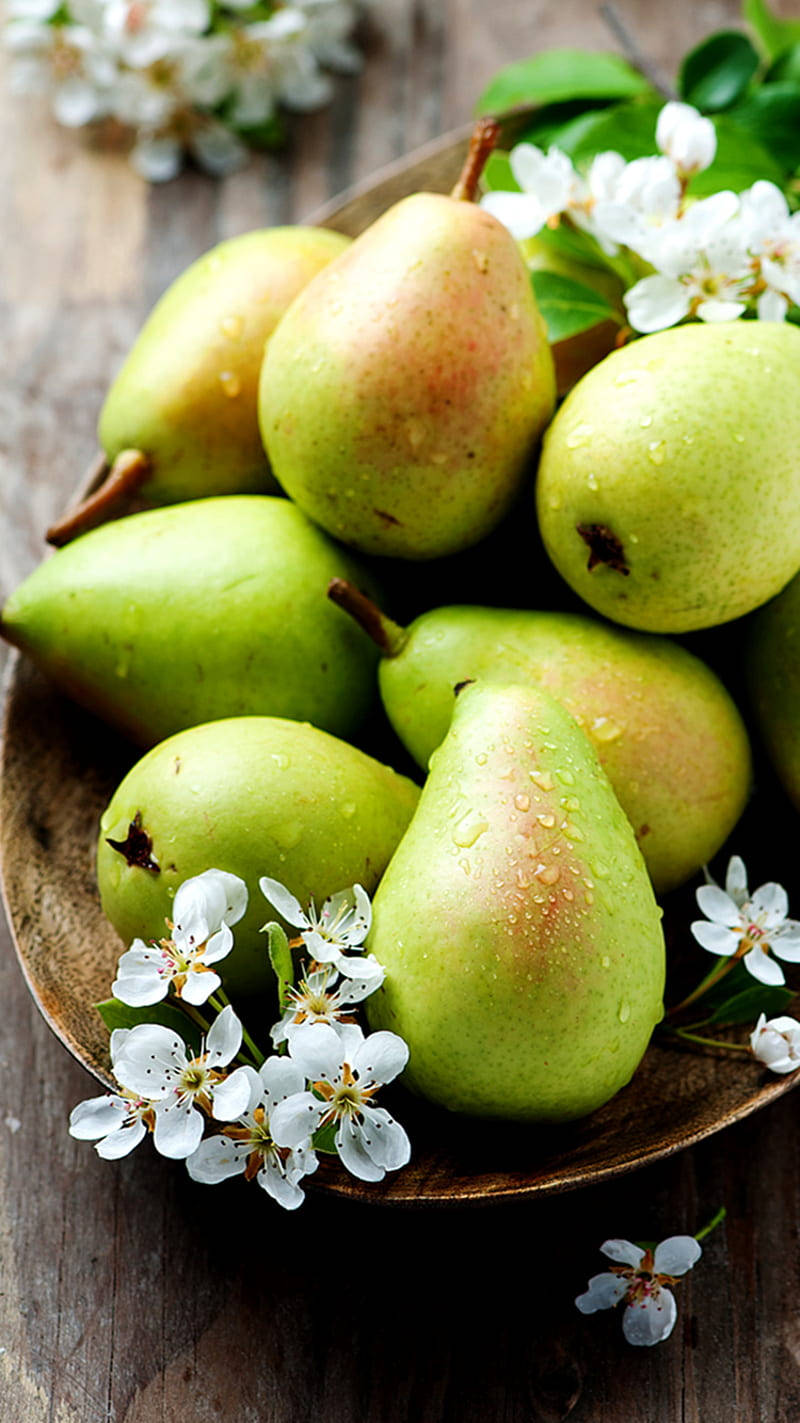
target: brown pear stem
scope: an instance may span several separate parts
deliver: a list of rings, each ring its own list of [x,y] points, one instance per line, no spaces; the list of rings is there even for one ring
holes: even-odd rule
[[[387,617],[373,601],[347,580],[334,577],[328,585],[327,596],[354,619],[374,641],[384,656],[393,657],[399,653],[408,640],[408,632]]]
[[[471,134],[468,153],[460,175],[451,193],[453,199],[471,202],[475,200],[479,180],[489,156],[497,144],[500,134],[500,126],[496,119],[490,118],[483,118],[476,123]]]
[[[122,514],[150,471],[151,466],[149,458],[139,450],[124,450],[115,459],[106,477],[97,490],[49,528],[46,535],[47,541],[57,547],[61,547],[79,535]],[[106,466],[104,460],[100,465],[100,471]]]

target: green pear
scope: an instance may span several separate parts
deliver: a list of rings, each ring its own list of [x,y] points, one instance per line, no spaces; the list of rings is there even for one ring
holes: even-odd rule
[[[587,735],[633,827],[656,890],[660,893],[681,884],[712,858],[729,835],[744,809],[751,782],[751,759],[747,732],[733,701],[715,674],[688,650],[666,639],[621,630],[580,615],[451,605],[421,614],[407,629],[398,628],[376,610],[363,620],[385,653],[379,671],[381,694],[391,725],[422,768],[446,735],[454,708],[453,687],[466,680],[541,686],[558,699]],[[351,598],[337,584],[331,594],[347,606]],[[359,595],[352,612],[373,606]]]
[[[749,622],[746,640],[746,664],[750,695],[758,726],[782,784],[796,807],[800,810],[800,575],[773,600],[753,615]]]
[[[371,894],[412,815],[419,793],[413,783],[351,746],[308,725],[269,717],[249,717],[224,720],[191,728],[151,749],[126,775],[102,817],[97,855],[97,875],[104,912],[127,945],[135,938],[162,939],[175,891],[184,880],[213,867],[239,875],[248,885],[250,906],[235,930],[235,949],[221,968],[225,987],[235,992],[256,992],[268,987],[271,974],[262,926],[277,916],[257,886],[263,874],[280,881],[305,905],[313,896],[319,905],[329,894],[359,882]]]
[[[349,239],[328,229],[282,227],[250,232],[223,242],[192,264],[167,290],[147,320],[109,392],[100,417],[98,436],[110,462],[129,448],[144,452],[149,469],[139,491],[150,503],[161,504],[213,494],[275,491],[260,441],[256,412],[258,379],[265,344],[288,305],[313,276],[347,247]]]
[[[659,912],[633,832],[590,745],[571,717],[541,689],[475,685],[462,691],[447,738],[434,755],[431,772],[410,825],[390,863],[375,898],[368,946],[386,970],[385,984],[366,1004],[371,1027],[397,1031],[410,1046],[407,1084],[431,1100],[454,1111],[542,1122],[564,1121],[587,1114],[604,1103],[632,1077],[662,1011],[664,948]]]
[[[328,580],[348,564],[357,582],[366,581],[361,568],[284,498],[247,495],[195,501],[133,515],[86,533],[39,566],[10,597],[0,618],[0,632],[38,663],[70,695],[141,744],[149,745],[183,728],[217,718],[257,713],[307,720],[337,734],[350,734],[361,724],[374,698],[376,650],[365,635],[325,597]]]
[[[568,584],[591,606],[616,621],[648,631],[680,632],[712,626],[742,616],[774,596],[800,568],[800,331],[790,324],[740,321],[716,325],[690,324],[647,336],[610,355],[584,377],[565,400],[545,439],[538,475],[537,498],[540,528],[547,552]]]
[[[508,229],[470,200],[420,192],[392,206],[301,292],[280,322],[266,351],[259,394],[259,416],[265,445],[277,481],[308,515],[339,539],[365,552],[411,559],[435,558],[475,544],[499,522],[519,489],[538,438],[552,413],[555,393],[552,359],[523,258]],[[456,191],[471,193],[469,182]]]

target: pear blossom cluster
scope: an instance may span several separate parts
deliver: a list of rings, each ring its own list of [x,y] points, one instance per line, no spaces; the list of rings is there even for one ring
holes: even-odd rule
[[[113,1030],[110,1044],[111,1070],[118,1089],[81,1102],[71,1113],[69,1131],[74,1138],[92,1141],[103,1160],[123,1158],[150,1134],[161,1155],[185,1162],[191,1178],[210,1185],[240,1174],[256,1182],[282,1207],[295,1210],[305,1198],[301,1182],[317,1168],[319,1149],[335,1151],[345,1168],[362,1181],[375,1182],[409,1162],[411,1145],[404,1129],[376,1100],[378,1089],[396,1079],[408,1060],[408,1047],[396,1033],[380,1031],[365,1035],[353,1016],[358,1005],[383,982],[383,968],[362,948],[371,925],[371,904],[360,884],[327,898],[318,912],[313,902],[304,909],[280,882],[265,877],[259,882],[266,899],[300,934],[290,943],[309,955],[297,982],[285,985],[281,1003],[282,1016],[269,1033],[277,1053],[265,1058],[226,999],[216,967],[234,948],[233,927],[248,910],[248,888],[237,876],[213,868],[184,882],[176,892],[168,936],[156,944],[137,939],[121,957],[113,987],[118,1002],[134,1009],[151,1008],[167,999],[204,1029],[196,1047],[172,1026],[149,1020]],[[216,1014],[210,1025],[199,1014],[200,1006]]]
[[[110,119],[133,131],[131,163],[148,181],[164,181],[178,174],[187,152],[211,174],[221,175],[239,168],[247,157],[247,133],[271,122],[280,106],[299,112],[316,110],[332,98],[332,82],[325,69],[350,74],[360,69],[361,56],[349,38],[358,14],[358,0],[292,0],[285,4],[258,4],[251,0],[60,0],[7,0],[4,39],[11,58],[10,87],[20,94],[47,93],[55,117],[62,125],[75,128]]]
[[[639,333],[653,333],[689,318],[721,323],[751,313],[761,320],[782,321],[791,307],[800,305],[800,213],[791,213],[785,195],[772,181],[758,181],[740,194],[726,189],[696,200],[688,192],[691,179],[714,162],[717,140],[713,123],[688,104],[671,101],[659,113],[655,135],[658,154],[629,161],[614,151],[597,154],[584,176],[576,170],[568,156],[554,145],[547,152],[528,142],[512,148],[509,165],[521,192],[492,191],[482,197],[482,205],[509,228],[520,242],[564,221],[591,235],[607,256],[626,255],[637,278],[623,297],[630,326]]]

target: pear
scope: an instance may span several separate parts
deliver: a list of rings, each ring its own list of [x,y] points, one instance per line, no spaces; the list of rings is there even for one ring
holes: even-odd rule
[[[408,750],[423,768],[446,734],[454,708],[453,687],[466,680],[541,686],[558,699],[587,735],[633,827],[656,890],[660,893],[681,884],[712,858],[729,835],[744,809],[751,782],[751,759],[747,732],[737,709],[721,681],[698,657],[667,639],[621,630],[580,615],[464,606],[438,608],[422,614],[406,630],[396,626],[363,597],[335,583],[331,595],[354,613],[372,609],[362,620],[385,654],[379,672],[381,695],[390,722]]]
[[[411,559],[431,559],[468,547],[489,533],[510,506],[555,400],[553,362],[524,262],[509,230],[470,200],[485,151],[479,136],[455,197],[419,192],[392,206],[301,292],[280,322],[266,351],[259,394],[259,421],[272,468],[283,489],[313,519],[339,539],[365,552]]]
[[[139,743],[148,746],[185,727],[217,718],[256,713],[308,720],[337,734],[350,734],[360,725],[373,701],[377,654],[369,639],[325,598],[327,582],[347,564],[357,582],[367,581],[360,567],[285,499],[266,496],[228,496],[138,513],[86,533],[38,567],[10,597],[0,619],[0,632],[33,658],[67,693]]]
[[[313,896],[318,905],[330,894],[359,882],[371,894],[412,815],[419,793],[413,783],[351,746],[308,725],[269,717],[248,717],[223,720],[191,728],[151,749],[126,775],[102,817],[97,855],[97,876],[104,911],[127,945],[134,937],[162,939],[176,889],[186,879],[213,867],[239,875],[248,885],[250,906],[235,930],[235,948],[222,967],[225,988],[237,992],[257,992],[269,986],[270,974],[263,924],[277,917],[257,886],[263,874],[280,881],[305,905]]]
[[[746,667],[751,699],[757,722],[773,764],[784,787],[796,807],[800,810],[800,575],[773,600],[753,615],[749,622],[746,640]]]
[[[539,523],[547,553],[570,586],[596,610],[619,622],[648,631],[681,632],[712,626],[744,615],[776,594],[800,568],[800,330],[789,324],[740,321],[716,325],[690,324],[645,337],[612,354],[585,375],[564,402],[544,441],[537,486]]]
[[[256,405],[258,379],[265,343],[294,297],[322,268],[347,247],[349,239],[328,229],[280,227],[250,232],[221,243],[196,261],[170,286],[148,318],[108,394],[99,421],[99,439],[110,462],[129,448],[143,452],[148,466],[139,490],[150,503],[158,504],[222,493],[274,491],[258,432]]]
[[[660,1016],[664,977],[664,945],[658,908],[632,831],[586,738],[566,712],[541,689],[474,685],[461,692],[447,737],[434,756],[431,772],[410,825],[390,863],[375,898],[368,946],[387,971],[384,985],[366,1004],[371,1027],[397,1031],[410,1046],[407,1084],[432,1101],[458,1112],[543,1122],[564,1121],[587,1114],[604,1103],[631,1078]]]

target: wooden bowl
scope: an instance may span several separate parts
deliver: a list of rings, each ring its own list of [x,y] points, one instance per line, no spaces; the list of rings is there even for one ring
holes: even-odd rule
[[[93,872],[98,819],[115,787],[140,753],[93,718],[60,697],[39,672],[15,656],[11,663],[0,769],[0,847],[5,902],[21,967],[40,1012],[69,1051],[103,1084],[110,1085],[107,1031],[91,1004],[108,996],[121,944],[101,910]],[[414,1153],[411,1165],[378,1185],[364,1186],[326,1158],[308,1187],[355,1199],[394,1204],[441,1204],[532,1197],[600,1181],[681,1150],[775,1100],[794,1085],[795,1077],[766,1077],[749,1057],[736,1052],[690,1050],[655,1040],[630,1085],[593,1116],[577,1124],[548,1130],[468,1121],[432,1109],[396,1091],[396,1110],[411,1134]],[[457,176],[465,149],[464,132],[426,147],[314,215],[314,219],[355,235],[394,200],[423,187],[446,192]],[[691,897],[686,895],[679,923],[689,924]],[[694,973],[699,978],[706,964],[698,949]]]

